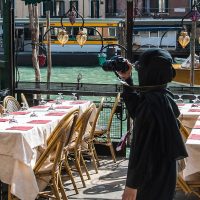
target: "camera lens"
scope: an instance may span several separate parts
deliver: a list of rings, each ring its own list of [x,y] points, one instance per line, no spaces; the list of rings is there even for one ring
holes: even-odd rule
[[[104,62],[102,68],[104,71],[114,71],[114,64],[112,60],[108,60]]]

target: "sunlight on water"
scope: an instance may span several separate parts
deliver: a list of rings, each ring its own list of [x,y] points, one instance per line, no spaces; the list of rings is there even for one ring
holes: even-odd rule
[[[119,80],[118,79],[113,72],[105,72],[100,66],[90,67],[57,67],[57,66],[52,68],[51,82],[61,82],[76,83],[78,74],[81,73],[82,77],[81,82],[83,83],[112,84],[119,84]],[[31,67],[18,67],[18,73],[17,80],[20,81],[33,81],[34,83],[35,77],[34,69]],[[41,82],[46,82],[47,78],[47,68],[45,67],[41,69]],[[134,82],[137,83],[137,75],[134,71]]]

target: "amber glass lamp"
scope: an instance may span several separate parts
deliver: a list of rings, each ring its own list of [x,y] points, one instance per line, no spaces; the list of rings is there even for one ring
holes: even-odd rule
[[[61,30],[61,32],[60,30],[57,36],[58,41],[60,42],[63,47],[68,41],[69,40],[69,36],[65,30]]]
[[[87,35],[82,31],[80,31],[76,37],[76,39],[78,43],[82,48],[83,46],[87,40]]]
[[[187,31],[183,30],[185,31],[181,31],[180,35],[178,39],[179,44],[183,47],[181,48],[185,48],[188,44],[190,41],[190,37],[188,35]]]

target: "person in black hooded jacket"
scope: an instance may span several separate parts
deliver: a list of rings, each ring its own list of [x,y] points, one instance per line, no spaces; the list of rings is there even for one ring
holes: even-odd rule
[[[128,86],[124,85],[123,97],[128,111],[133,121],[133,135],[131,143],[130,153],[127,176],[125,189],[121,200],[172,200],[175,192],[176,182],[176,161],[187,157],[185,146],[180,133],[177,119],[180,113],[176,103],[174,102],[172,93],[167,88],[167,83],[171,82],[175,75],[175,71],[172,66],[172,58],[168,51],[158,48],[154,48],[147,50],[141,54],[135,68],[138,72],[139,90],[134,90],[133,81],[131,77],[132,71],[132,66],[127,60],[127,65],[129,66],[129,70],[125,72],[117,72],[120,78],[126,82]]]

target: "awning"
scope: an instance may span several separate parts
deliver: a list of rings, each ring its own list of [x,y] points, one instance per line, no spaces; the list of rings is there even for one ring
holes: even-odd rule
[[[176,30],[180,30],[183,28],[181,27],[177,27],[163,26],[158,26],[160,27],[156,26],[142,26],[140,27],[133,27],[133,31],[165,31]]]

